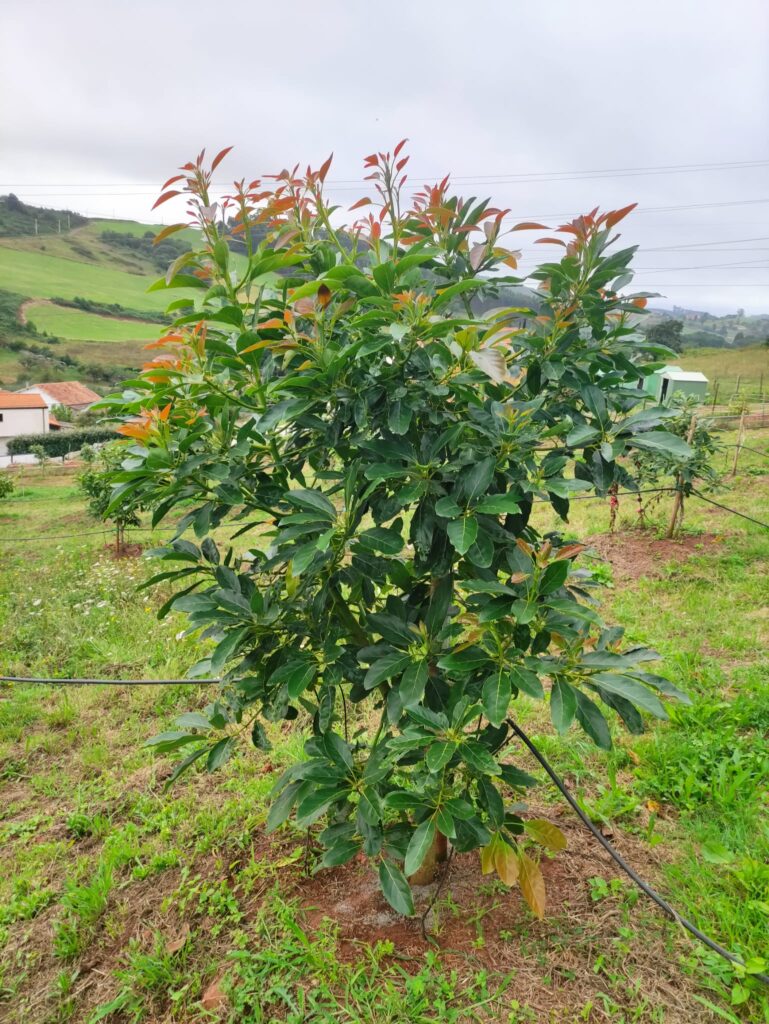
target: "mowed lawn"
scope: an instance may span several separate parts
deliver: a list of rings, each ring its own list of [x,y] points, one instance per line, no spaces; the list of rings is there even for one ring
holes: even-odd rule
[[[162,324],[136,320],[115,318],[59,306],[44,301],[28,304],[25,309],[27,319],[39,330],[60,338],[78,341],[112,342],[133,341],[147,342],[156,339],[164,329]]]
[[[81,296],[100,303],[117,303],[124,307],[137,310],[164,311],[171,300],[185,296],[185,290],[170,292],[146,292],[156,278],[132,274],[110,268],[48,255],[0,246],[0,288],[35,298],[48,298],[59,297],[70,299]]]

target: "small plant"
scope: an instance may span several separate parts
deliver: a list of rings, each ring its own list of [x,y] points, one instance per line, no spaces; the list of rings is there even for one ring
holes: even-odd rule
[[[30,446],[29,453],[34,456],[35,460],[41,471],[42,475],[45,475],[48,466],[50,462],[50,456],[47,450],[43,445],[37,444]]]
[[[56,404],[51,407],[51,415],[60,422],[72,422],[74,418],[73,410],[67,406],[60,404]]]
[[[5,472],[0,472],[0,501],[7,498],[15,491],[15,485],[13,480],[9,474]]]
[[[556,229],[562,259],[537,269],[531,311],[503,304],[518,258],[506,240],[505,210],[450,194],[448,178],[406,200],[404,144],[365,160],[374,191],[351,208],[366,211],[343,232],[323,191],[330,160],[317,170],[283,172],[268,182],[237,183],[221,207],[210,198],[211,178],[225,151],[206,167],[203,155],[183,167],[158,202],[183,193],[203,243],[177,259],[157,288],[196,287],[200,301],[150,348],[160,351],[125,395],[112,399],[128,443],[108,515],[128,499],[153,506],[155,524],[173,510],[183,511],[176,539],[159,553],[168,566],[155,578],[180,588],[165,608],[183,611],[217,646],[192,672],[222,677],[221,694],[205,711],[181,716],[175,729],[150,741],[158,752],[183,752],[172,778],[199,761],[214,771],[231,757],[243,733],[261,750],[269,746],[263,722],[300,719],[311,732],[302,759],[289,767],[276,787],[267,826],[274,830],[293,813],[302,830],[324,819],[322,867],[341,865],[362,853],[377,865],[384,896],[398,912],[415,913],[409,880],[427,882],[448,850],[480,850],[483,869],[520,888],[535,914],[545,912],[544,879],[524,837],[557,851],[565,844],[557,828],[521,814],[520,796],[534,780],[511,761],[513,701],[549,697],[552,722],[565,735],[575,722],[603,749],[612,746],[604,705],[636,733],[644,728],[641,710],[665,718],[660,695],[683,698],[667,680],[646,670],[654,653],[622,646],[622,630],[605,628],[586,598],[585,575],[573,567],[583,547],[537,531],[530,520],[534,501],[546,501],[566,520],[572,496],[632,479],[616,459],[634,450],[661,451],[677,466],[691,455],[681,437],[661,429],[667,410],[636,411],[638,364],[660,352],[631,327],[647,296],[625,296],[634,249],[612,250],[616,226],[632,209],[587,214]],[[239,544],[220,545],[211,532],[221,524],[238,525]],[[245,245],[245,265],[233,263],[230,246]],[[522,223],[510,230],[540,230],[544,225]],[[376,715],[370,730],[355,725]]]

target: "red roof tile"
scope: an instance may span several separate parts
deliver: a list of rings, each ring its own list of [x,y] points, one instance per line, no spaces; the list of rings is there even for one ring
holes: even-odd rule
[[[54,398],[57,404],[68,406],[74,406],[91,404],[100,400],[100,396],[84,385],[77,381],[68,381],[64,382],[57,382],[39,383],[33,386],[46,392]]]
[[[0,410],[5,409],[27,409],[38,408],[43,409],[47,407],[45,401],[40,395],[34,394],[21,394],[4,391],[0,391]]]

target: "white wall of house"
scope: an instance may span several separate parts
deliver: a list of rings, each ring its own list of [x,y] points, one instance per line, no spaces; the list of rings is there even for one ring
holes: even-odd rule
[[[49,429],[49,408],[40,408],[20,409],[16,408],[4,409],[0,403],[0,455],[7,455],[7,443],[10,438],[25,434],[47,433]]]
[[[21,390],[20,393],[27,394],[36,394],[42,397],[49,409],[55,405],[59,404],[57,400],[49,393],[37,385],[33,385]]]

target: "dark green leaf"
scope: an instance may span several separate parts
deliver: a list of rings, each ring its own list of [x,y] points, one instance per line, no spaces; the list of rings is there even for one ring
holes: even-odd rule
[[[399,867],[390,860],[383,859],[380,863],[379,876],[383,894],[388,903],[400,914],[407,916],[413,916],[414,912],[413,896],[408,881]]]
[[[403,709],[419,704],[423,697],[428,676],[428,665],[426,661],[415,663],[410,663],[403,673],[398,689],[399,696]]]
[[[447,528],[447,533],[452,544],[455,549],[460,555],[464,555],[474,543],[478,534],[478,522],[472,515],[466,515],[459,519],[449,521]]]
[[[403,672],[412,662],[410,655],[399,652],[394,652],[380,659],[370,666],[364,679],[364,688],[370,690],[384,681]]]
[[[576,690],[563,680],[555,680],[552,687],[550,702],[551,717],[554,727],[562,736],[566,733],[575,716],[577,708]]]
[[[511,687],[510,678],[507,672],[498,669],[495,673],[488,677],[483,686],[482,695],[482,702],[485,715],[493,725],[500,725],[506,717],[511,698]]]
[[[427,819],[418,826],[411,838],[406,853],[404,868],[405,876],[411,876],[419,869],[432,845],[436,834],[436,826],[433,819]]]
[[[576,690],[577,705],[576,716],[579,723],[587,734],[601,749],[608,750],[612,747],[611,735],[606,720],[596,704],[587,697],[581,691]]]

